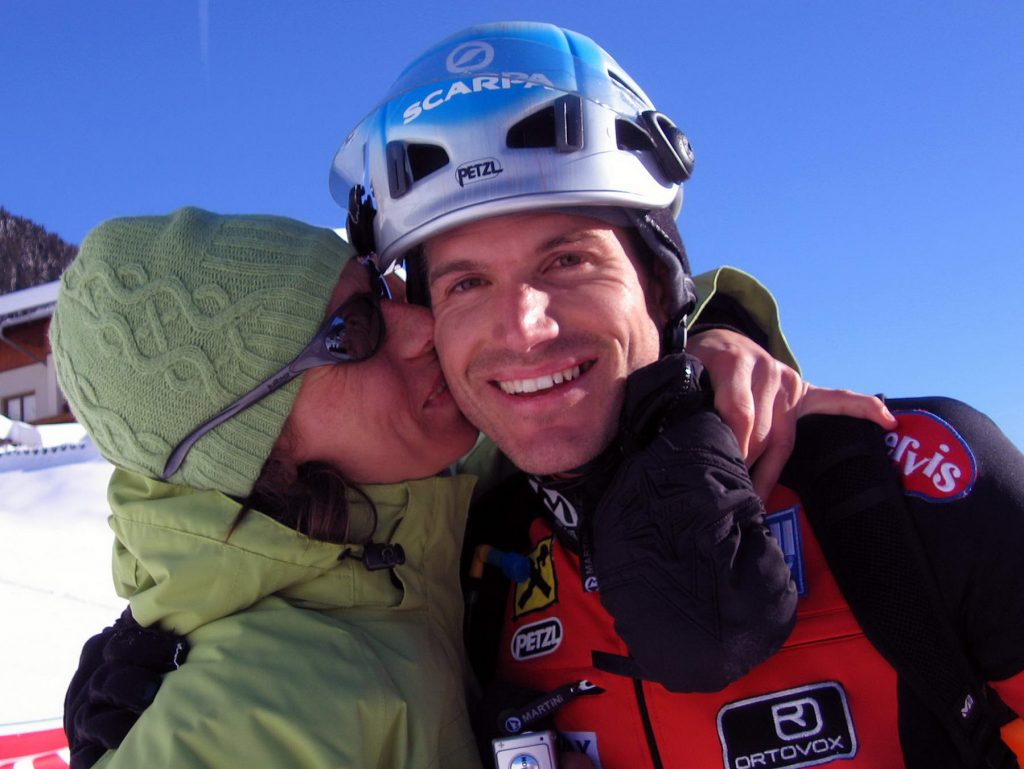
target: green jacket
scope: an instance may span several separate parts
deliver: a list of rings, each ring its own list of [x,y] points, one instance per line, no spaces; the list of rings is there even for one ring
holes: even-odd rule
[[[133,613],[142,626],[156,623],[186,635],[191,646],[186,665],[167,675],[156,698],[117,750],[108,752],[96,767],[275,767],[356,767],[480,767],[464,698],[471,681],[462,643],[462,605],[458,574],[459,556],[473,479],[464,475],[363,488],[375,502],[378,517],[374,541],[396,541],[404,547],[407,562],[393,570],[400,586],[392,583],[388,570],[369,572],[357,558],[338,559],[345,547],[311,540],[259,513],[251,513],[228,539],[227,534],[240,506],[222,493],[194,491],[117,469],[108,488],[115,534],[114,575],[119,594],[130,599]],[[372,522],[367,504],[354,494],[349,501],[355,516]],[[352,555],[361,556],[362,546],[351,546]]]
[[[725,266],[693,276],[699,301],[689,320],[691,325],[699,322],[702,311],[714,296],[723,295],[732,298],[748,312],[753,320],[766,333],[768,340],[767,352],[779,361],[788,365],[799,372],[800,368],[781,329],[778,306],[774,298],[765,286],[752,276],[734,267]]]

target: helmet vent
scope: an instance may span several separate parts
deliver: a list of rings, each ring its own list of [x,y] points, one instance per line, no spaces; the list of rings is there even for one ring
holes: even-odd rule
[[[397,199],[405,195],[414,183],[448,164],[449,158],[446,151],[441,146],[426,144],[411,144],[401,141],[391,141],[386,146],[386,154],[389,188],[392,199]]]
[[[616,119],[616,138],[619,149],[637,151],[650,151],[655,149],[654,141],[644,129],[627,120]]]
[[[407,151],[409,166],[413,181],[417,181],[442,168],[449,164],[450,158],[443,147],[430,144],[408,144]]]
[[[568,94],[559,98],[551,105],[541,109],[512,126],[506,134],[506,145],[512,149],[523,149],[553,147],[560,152],[571,152],[579,150],[583,147],[583,108],[581,96]]]
[[[506,143],[509,148],[516,149],[524,149],[550,147],[555,146],[555,110],[553,105],[536,112],[520,121],[511,127],[507,133]]]

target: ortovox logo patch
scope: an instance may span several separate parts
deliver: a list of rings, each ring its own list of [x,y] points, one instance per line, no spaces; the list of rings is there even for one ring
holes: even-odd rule
[[[562,624],[558,618],[553,617],[548,619],[526,625],[516,631],[511,642],[511,652],[514,659],[521,661],[546,655],[555,651],[559,646],[562,640],[563,630]]]
[[[885,436],[890,458],[901,472],[905,494],[936,502],[948,502],[967,496],[973,488],[977,474],[976,461],[967,443],[951,425],[936,415],[922,410],[893,411],[899,423],[896,429]]]
[[[515,591],[513,613],[514,617],[519,617],[525,614],[542,609],[555,603],[557,599],[557,579],[552,554],[553,537],[549,537],[540,541],[529,555],[530,565],[530,575],[528,579],[516,584]]]
[[[805,580],[804,563],[798,516],[799,508],[795,506],[771,514],[766,516],[766,522],[773,536],[779,544],[783,552],[785,560],[796,585],[800,596],[806,595],[807,589]]]
[[[723,750],[724,768],[729,769],[750,769],[755,766],[770,769],[795,769],[823,764],[855,756],[857,752],[857,740],[844,689],[837,682],[824,682],[759,696],[728,704],[718,713],[718,731]]]

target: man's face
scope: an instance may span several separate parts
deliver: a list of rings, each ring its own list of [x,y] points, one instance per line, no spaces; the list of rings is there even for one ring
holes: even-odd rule
[[[627,374],[657,359],[663,315],[656,295],[646,292],[650,279],[638,263],[626,231],[595,219],[561,213],[507,215],[471,223],[431,239],[424,248],[430,294],[435,318],[435,342],[448,384],[464,414],[524,471],[543,474],[570,470],[599,455],[615,435]]]

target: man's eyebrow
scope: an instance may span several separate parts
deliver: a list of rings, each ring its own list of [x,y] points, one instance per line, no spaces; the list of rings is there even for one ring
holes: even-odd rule
[[[560,247],[600,240],[601,235],[599,230],[586,229],[560,234],[536,246],[535,253],[543,253]],[[424,254],[428,264],[427,275],[427,285],[431,284],[448,274],[459,272],[472,272],[483,268],[484,264],[483,260],[465,259],[458,259],[436,268],[429,267],[429,258]]]
[[[431,285],[436,281],[448,274],[462,272],[469,272],[480,269],[481,262],[477,260],[465,259],[455,260],[437,268],[429,268],[429,259],[427,259],[428,264],[427,277],[427,286]]]
[[[571,245],[590,241],[601,240],[600,230],[585,229],[587,230],[579,230],[559,235],[543,243],[536,251],[541,252],[551,250],[566,245]]]

